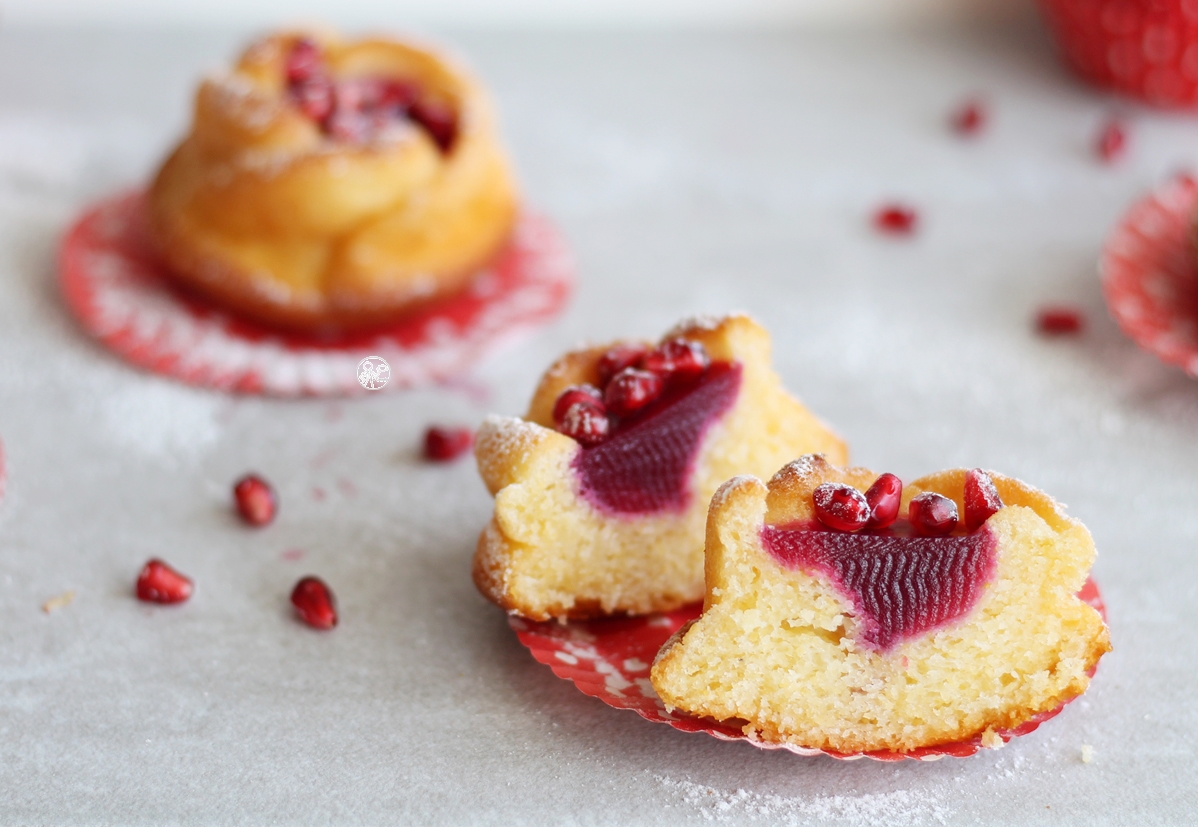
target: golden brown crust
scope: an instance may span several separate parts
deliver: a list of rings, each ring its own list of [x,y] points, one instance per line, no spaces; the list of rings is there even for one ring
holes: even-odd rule
[[[666,706],[717,720],[743,720],[746,735],[765,741],[841,751],[906,750],[967,740],[990,731],[1010,730],[1084,692],[1097,662],[1110,648],[1108,629],[1096,612],[1074,596],[1084,582],[1093,558],[1093,542],[1083,525],[1068,517],[1052,498],[1018,480],[990,472],[1005,505],[989,524],[1000,545],[997,578],[971,618],[953,631],[928,633],[888,653],[870,653],[846,641],[842,618],[853,612],[819,576],[785,570],[762,550],[757,538],[763,525],[783,525],[812,518],[811,493],[822,482],[846,482],[864,490],[878,475],[864,469],[839,469],[821,457],[808,456],[787,465],[766,485],[751,476],[731,479],[714,495],[707,522],[704,612],[700,618],[664,645],[653,665],[651,680]],[[749,675],[772,671],[751,661],[792,643],[810,656],[827,659],[813,674],[822,678],[852,663],[843,680],[860,682],[892,707],[861,709],[861,689],[849,689],[842,705],[820,719],[814,708],[845,689],[834,680],[822,687],[796,679],[801,686],[775,685],[773,690],[799,706],[779,709],[779,697],[761,700],[745,681]],[[919,726],[902,719],[903,702],[914,706],[916,697],[946,697],[946,687],[975,680],[963,670],[929,680],[921,664],[932,663],[940,670],[964,651],[990,652],[990,656],[1024,658],[1019,666],[987,664],[990,669],[1010,668],[1015,690],[982,675],[983,694],[1012,698],[998,704],[967,698],[962,710],[920,709]],[[966,470],[956,469],[926,476],[905,486],[904,505],[922,491],[935,491],[961,502]],[[1029,636],[1037,623],[1023,605],[1005,604],[1003,600],[1027,600],[1027,606],[1058,612],[1030,642],[1010,638],[1026,626]],[[748,618],[762,649],[722,648],[744,631],[739,618]],[[778,594],[784,606],[776,616],[784,626],[762,633]],[[969,637],[974,625],[1007,642],[1000,645]],[[796,618],[806,616],[811,638],[794,638]],[[729,662],[746,671],[739,677],[730,677]],[[806,689],[815,694],[804,702],[793,700]],[[861,725],[866,716],[877,716],[874,725]]]
[[[489,101],[475,79],[433,51],[410,43],[377,39],[347,42],[328,35],[316,35],[334,75],[391,75],[418,82],[428,96],[458,111],[459,134],[449,152],[442,154],[423,130],[412,127],[360,145],[334,143],[284,97],[282,62],[299,34],[287,32],[252,45],[228,74],[205,79],[197,93],[192,130],[159,170],[150,191],[149,208],[152,233],[174,279],[215,302],[268,325],[299,330],[352,329],[379,325],[459,289],[507,243],[517,212],[515,186],[497,138]]]
[[[805,450],[823,450],[843,462],[847,454],[844,444],[784,390],[769,364],[769,335],[749,317],[732,315],[719,319],[689,322],[674,329],[664,338],[683,337],[702,342],[712,359],[736,361],[744,366],[741,392],[731,411],[707,434],[696,465],[693,502],[684,514],[657,514],[628,519],[603,516],[579,496],[570,463],[579,445],[551,428],[553,402],[566,386],[597,380],[597,362],[611,345],[584,348],[564,355],[545,374],[535,392],[526,419],[491,417],[480,429],[475,453],[485,484],[496,497],[494,518],[480,540],[474,567],[476,583],[483,594],[508,611],[540,621],[552,617],[589,617],[618,613],[640,614],[671,610],[702,597],[702,530],[711,493],[731,474],[773,468],[786,457]]]

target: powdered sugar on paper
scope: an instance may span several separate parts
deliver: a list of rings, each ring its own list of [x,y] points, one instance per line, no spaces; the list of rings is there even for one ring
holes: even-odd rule
[[[726,791],[685,780],[677,780],[661,775],[653,775],[661,785],[699,813],[705,820],[720,823],[746,820],[777,825],[805,825],[813,823],[837,823],[863,827],[906,827],[928,823],[947,824],[953,813],[937,794],[904,790],[856,795],[817,795],[802,797],[787,797],[775,794],[764,794],[741,789]]]

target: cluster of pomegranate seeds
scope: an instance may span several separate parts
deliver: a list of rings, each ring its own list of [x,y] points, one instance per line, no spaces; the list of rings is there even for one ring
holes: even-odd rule
[[[235,502],[239,514],[246,523],[255,526],[264,526],[273,520],[277,510],[277,498],[271,485],[255,474],[248,474],[237,481],[234,487]]]
[[[446,427],[432,426],[426,430],[424,442],[424,455],[427,460],[437,462],[446,462],[454,460],[470,450],[473,445],[474,435],[471,429],[463,427],[450,428]]]
[[[710,358],[700,343],[679,337],[668,341],[653,349],[641,344],[621,344],[612,347],[601,356],[596,368],[601,386],[579,385],[568,387],[556,399],[553,410],[554,423],[559,431],[586,446],[594,446],[608,438],[618,420],[637,414],[661,398],[665,391],[695,384],[704,376],[711,364]]]
[[[890,204],[880,208],[874,213],[873,222],[875,228],[881,232],[894,235],[906,235],[913,234],[917,228],[918,216],[915,210],[907,206],[899,204]]]
[[[187,601],[193,592],[193,584],[191,580],[174,569],[160,559],[155,558],[148,561],[141,570],[136,581],[136,595],[139,600],[163,604],[172,604]]]
[[[870,515],[865,527],[877,529],[885,528],[893,524],[897,520],[901,499],[903,485],[900,479],[895,475],[890,473],[884,473],[877,478],[864,495],[870,509]]]
[[[422,97],[415,84],[395,79],[368,77],[334,79],[328,69],[318,44],[307,38],[296,41],[285,59],[284,70],[288,91],[294,103],[305,115],[318,123],[324,133],[338,140],[354,143],[365,142],[392,123],[406,120],[420,125],[443,153],[448,151],[456,140],[458,129],[456,112],[448,105]]]
[[[854,532],[864,529],[883,529],[897,521],[902,495],[903,484],[897,476],[887,473],[879,476],[864,494],[852,486],[842,483],[823,483],[812,494],[815,514],[820,523],[837,531]],[[955,502],[940,494],[927,492],[913,498],[908,507],[908,519],[915,534],[925,536],[941,536],[951,533],[958,523],[958,511]],[[974,469],[966,473],[964,498],[966,530],[973,532],[1004,505],[989,475],[981,469]]]
[[[978,99],[970,99],[959,106],[951,115],[950,124],[955,132],[964,137],[973,137],[979,134],[984,129],[989,118],[989,114],[984,102]]]
[[[601,385],[606,386],[616,374],[626,369],[639,365],[650,350],[646,345],[638,344],[619,344],[609,349],[600,359],[597,365],[597,369]]]
[[[1084,327],[1084,317],[1080,311],[1075,308],[1063,306],[1048,306],[1040,309],[1036,314],[1035,321],[1036,328],[1041,334],[1052,335],[1068,335],[1080,333]]]
[[[1123,121],[1114,117],[1103,125],[1096,140],[1095,150],[1100,160],[1106,163],[1113,163],[1117,161],[1125,154],[1127,147],[1127,134],[1126,127]]]
[[[816,516],[823,523],[834,530],[852,532],[864,528],[870,517],[871,511],[865,496],[854,487],[841,483],[823,483],[812,492]]]
[[[972,469],[966,473],[964,489],[964,517],[966,530],[971,532],[977,529],[991,516],[1003,507],[1003,502],[989,474],[981,469]]]
[[[327,585],[321,580],[313,576],[306,576],[298,581],[291,594],[290,599],[301,620],[316,629],[330,629],[336,626],[338,621],[333,594]]]
[[[951,533],[958,523],[958,511],[954,501],[940,494],[932,492],[926,492],[913,498],[908,505],[908,519],[917,534],[928,536],[942,536]]]

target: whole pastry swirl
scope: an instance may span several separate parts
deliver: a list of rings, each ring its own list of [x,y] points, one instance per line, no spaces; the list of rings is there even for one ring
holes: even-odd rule
[[[230,71],[205,79],[197,92],[192,130],[159,170],[148,198],[152,233],[173,279],[221,305],[268,325],[310,331],[362,328],[382,324],[427,301],[460,290],[505,244],[517,215],[516,192],[484,92],[470,76],[430,50],[394,40],[373,39],[345,42],[330,36],[292,33],[271,36],[251,46]]]

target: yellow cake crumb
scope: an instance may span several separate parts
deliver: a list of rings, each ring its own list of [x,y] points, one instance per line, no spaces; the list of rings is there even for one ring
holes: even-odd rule
[[[559,359],[544,375],[524,419],[489,417],[479,432],[475,449],[480,474],[495,498],[494,516],[479,540],[472,574],[482,594],[512,613],[538,620],[619,613],[641,614],[671,610],[703,596],[703,535],[708,503],[718,487],[736,473],[767,474],[796,454],[817,450],[844,462],[846,446],[785,390],[771,366],[769,334],[748,316],[732,315],[719,319],[697,320],[675,327],[665,338],[685,338],[702,344],[711,358],[741,364],[742,383],[731,409],[712,425],[702,440],[690,483],[690,504],[683,512],[632,516],[603,514],[580,496],[571,463],[580,449],[577,442],[553,429],[552,408],[559,394],[569,386],[597,382],[597,363],[611,344],[573,352]]]
[[[848,752],[912,749],[982,737],[986,746],[996,746],[997,731],[1009,730],[1083,692],[1099,657],[1110,649],[1106,626],[1097,611],[1075,596],[1085,581],[1096,551],[1087,529],[1064,513],[1051,498],[1015,479],[991,474],[1004,505],[985,525],[996,536],[995,570],[969,614],[947,626],[909,638],[882,652],[862,641],[862,624],[844,595],[824,574],[783,567],[764,549],[760,536],[765,525],[786,525],[812,517],[811,493],[821,482],[845,482],[864,491],[878,475],[864,469],[838,469],[820,457],[806,457],[783,468],[767,485],[750,476],[731,480],[714,496],[708,520],[706,552],[706,600],[702,616],[666,642],[651,669],[651,683],[666,705],[697,716],[737,722],[749,736],[764,741]],[[902,507],[920,492],[934,491],[962,504],[965,470],[955,470],[924,477],[906,486]]]

